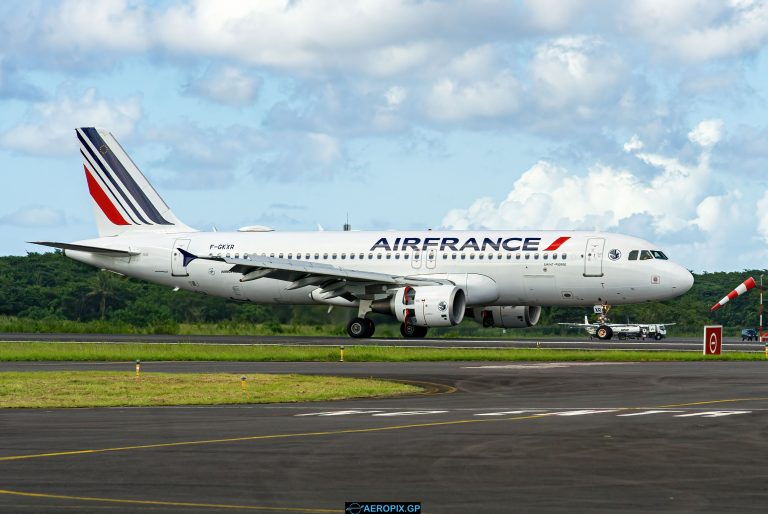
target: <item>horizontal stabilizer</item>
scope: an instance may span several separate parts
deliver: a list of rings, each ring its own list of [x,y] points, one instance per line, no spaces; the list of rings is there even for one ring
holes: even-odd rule
[[[29,243],[66,250],[78,251],[111,256],[118,257],[127,257],[140,254],[140,252],[127,250],[108,248],[57,242],[31,242]]]

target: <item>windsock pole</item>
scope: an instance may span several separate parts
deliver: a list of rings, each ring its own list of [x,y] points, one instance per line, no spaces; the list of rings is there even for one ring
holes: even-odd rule
[[[726,296],[722,298],[719,302],[715,304],[711,307],[711,312],[716,310],[738,296],[739,296],[756,287],[756,283],[752,277],[750,277],[732,291]]]

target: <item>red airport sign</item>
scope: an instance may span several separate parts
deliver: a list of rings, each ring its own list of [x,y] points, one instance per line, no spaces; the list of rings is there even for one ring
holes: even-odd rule
[[[704,326],[703,351],[703,355],[720,355],[722,348],[722,326]]]

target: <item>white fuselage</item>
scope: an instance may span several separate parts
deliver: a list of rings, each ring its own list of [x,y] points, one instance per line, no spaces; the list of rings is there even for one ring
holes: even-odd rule
[[[241,283],[242,274],[230,272],[231,264],[198,258],[185,267],[177,247],[199,256],[245,258],[249,255],[264,255],[279,258],[328,264],[341,268],[410,277],[435,277],[449,280],[465,290],[468,306],[493,305],[583,306],[605,303],[615,305],[665,300],[684,294],[693,284],[692,275],[684,268],[667,259],[627,260],[632,250],[655,250],[654,246],[642,239],[611,233],[555,231],[494,231],[290,232],[212,232],[166,233],[133,231],[119,236],[80,241],[84,245],[131,250],[140,254],[129,257],[117,257],[67,250],[66,255],[74,259],[132,277],[186,290],[257,303],[305,304],[330,303],[344,305],[347,300],[323,301],[310,297],[317,285],[288,290],[289,282],[268,277]]]

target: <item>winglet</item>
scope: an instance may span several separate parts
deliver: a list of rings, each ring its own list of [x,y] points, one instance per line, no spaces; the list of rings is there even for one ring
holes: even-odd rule
[[[178,251],[182,254],[183,258],[183,267],[187,267],[190,263],[198,258],[199,257],[181,248],[177,248]]]

